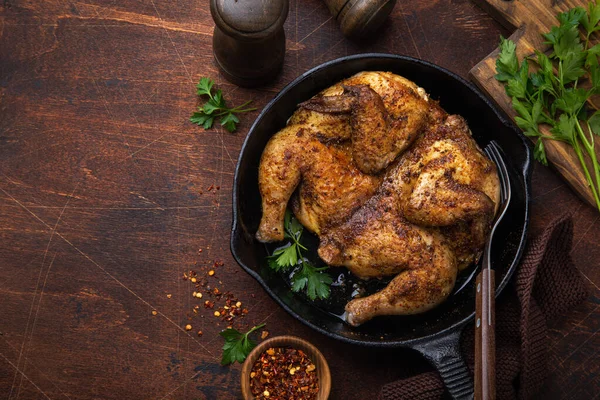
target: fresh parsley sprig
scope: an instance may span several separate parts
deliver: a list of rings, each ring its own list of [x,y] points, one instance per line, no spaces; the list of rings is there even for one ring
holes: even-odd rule
[[[286,271],[295,268],[291,277],[292,289],[295,292],[305,291],[307,295],[311,300],[328,298],[330,294],[330,286],[333,281],[331,277],[325,272],[329,267],[322,267],[318,268],[312,265],[309,260],[303,257],[302,250],[308,250],[300,242],[303,231],[303,227],[290,211],[286,210],[284,222],[284,237],[289,240],[288,244],[275,250],[272,255],[268,257],[268,264],[274,271]]]
[[[332,282],[332,278],[328,274],[324,273],[329,267],[325,267],[317,268],[307,261],[303,261],[301,267],[294,274],[292,278],[292,289],[295,293],[305,289],[307,295],[311,300],[315,300],[316,298],[325,299],[329,297],[330,293],[330,286]]]
[[[516,44],[510,40],[501,38],[499,55],[496,61],[496,80],[504,83],[506,92],[511,98],[513,107],[519,116],[514,117],[517,124],[527,136],[538,138],[534,150],[534,157],[543,164],[548,165],[543,139],[559,140],[572,146],[580,162],[598,209],[600,210],[600,168],[594,148],[595,135],[600,135],[600,111],[594,112],[587,107],[587,103],[591,96],[600,94],[600,67],[598,59],[600,52],[600,45],[589,47],[592,34],[600,30],[600,3],[592,1],[588,4],[588,8],[577,7],[557,15],[559,25],[551,28],[550,32],[543,34],[547,44],[552,45],[552,53],[548,56],[540,52],[536,52],[536,57],[525,59],[520,63],[516,55]],[[536,72],[529,72],[529,60],[537,65]],[[592,166],[591,172],[585,161],[585,154],[590,158]],[[544,125],[549,126],[547,130],[540,129]]]
[[[238,114],[256,110],[256,108],[246,108],[251,102],[251,100],[239,106],[232,108],[227,106],[222,94],[222,90],[216,90],[213,95],[213,88],[214,82],[210,79],[206,77],[202,77],[196,86],[197,90],[197,95],[202,96],[208,96],[208,101],[201,106],[198,107],[198,111],[192,114],[190,121],[209,130],[218,117],[222,126],[230,132],[235,132],[239,118],[234,114]]]
[[[250,329],[249,331],[243,334],[235,329],[229,328],[219,333],[225,340],[222,357],[221,364],[226,365],[236,362],[243,363],[252,349],[256,346],[256,343],[250,339],[249,335],[255,331],[265,326],[264,323]]]

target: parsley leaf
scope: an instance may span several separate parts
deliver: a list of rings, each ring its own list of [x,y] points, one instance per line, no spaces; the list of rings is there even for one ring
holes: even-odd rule
[[[582,88],[574,89],[576,88],[568,88],[564,90],[563,96],[557,99],[554,103],[557,109],[561,110],[569,114],[577,114],[581,108],[584,104],[588,97],[588,91]]]
[[[597,25],[600,20],[600,6],[598,3],[590,2],[588,5],[588,12],[583,15],[580,21],[583,26],[589,34],[596,31],[600,29]]]
[[[496,62],[496,67],[497,75],[495,76],[497,80],[504,82],[514,77],[519,68],[518,60],[516,54],[516,47],[515,43],[500,36],[500,52]]]
[[[509,79],[507,84],[506,89],[507,94],[511,97],[522,98],[526,98],[527,91],[528,73],[529,69],[527,60],[524,60],[520,67],[518,71],[513,77],[514,78]]]
[[[213,93],[214,82],[210,79],[206,77],[202,77],[196,86],[197,90],[197,95],[202,96],[208,96],[208,101],[198,108],[198,112],[194,112],[190,118],[191,122],[203,127],[206,130],[212,127],[215,119],[219,118],[222,126],[230,132],[235,132],[239,119],[235,114],[245,113],[251,111],[256,110],[256,108],[246,108],[251,102],[251,100],[239,106],[232,108],[227,106],[222,94],[222,90],[217,90]]]
[[[253,332],[265,326],[265,323],[255,326],[247,332],[243,334],[235,329],[229,328],[219,333],[225,340],[221,362],[222,365],[227,365],[236,362],[243,363],[250,352],[257,344],[248,337]]]
[[[269,259],[269,264],[274,270],[278,271],[287,269],[287,268],[295,266],[298,262],[298,255],[297,245],[294,243],[290,243],[286,246],[278,249],[274,251],[272,255],[268,257]]]
[[[573,26],[577,26],[580,22],[585,15],[586,17],[586,10],[581,7],[576,7],[563,13],[558,13],[557,18],[561,25]]]
[[[209,129],[212,125],[215,118],[211,116],[206,114],[202,111],[200,112],[196,112],[191,116],[190,121],[204,127],[205,129]]]
[[[566,84],[570,83],[576,80],[584,75],[586,71],[583,68],[586,58],[586,52],[571,52],[567,54],[562,62],[562,69],[563,83]]]
[[[588,49],[587,54],[585,66],[589,67],[594,64],[598,65],[598,57],[600,54],[600,44],[598,44]]]
[[[230,132],[234,132],[236,128],[236,124],[240,121],[239,120],[236,115],[230,112],[231,113],[226,114],[224,118],[221,119],[221,125]]]
[[[575,126],[573,118],[568,117],[566,114],[562,114],[559,119],[558,123],[551,129],[551,131],[556,139],[572,144],[574,140],[575,136]]]
[[[581,52],[583,49],[583,45],[581,44],[579,32],[578,28],[575,26],[571,26],[571,27],[563,29],[562,34],[559,38],[558,43],[554,44],[554,53],[559,59],[563,60],[570,54],[574,52],[577,53]]]
[[[588,122],[590,129],[595,135],[600,135],[600,111],[597,111],[589,118]]]
[[[214,83],[213,81],[206,77],[202,77],[199,82],[196,86],[197,90],[197,95],[201,96],[204,95],[209,95],[210,97],[211,93],[212,87]]]
[[[319,268],[314,267],[307,260],[303,260],[301,268],[295,272],[292,278],[292,289],[294,292],[298,292],[306,288],[307,295],[311,300],[315,300],[318,296],[319,299],[326,299],[330,294],[330,286],[333,282],[331,277],[327,274],[323,272],[327,269],[327,267]]]

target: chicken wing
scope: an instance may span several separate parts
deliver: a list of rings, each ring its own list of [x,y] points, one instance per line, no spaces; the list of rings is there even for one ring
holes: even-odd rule
[[[325,91],[320,95],[300,104],[302,108],[322,113],[341,114],[350,113],[352,152],[354,161],[359,169],[365,174],[376,174],[382,171],[404,150],[411,144],[427,121],[428,99],[424,91],[413,83],[390,73],[374,72],[362,72]]]

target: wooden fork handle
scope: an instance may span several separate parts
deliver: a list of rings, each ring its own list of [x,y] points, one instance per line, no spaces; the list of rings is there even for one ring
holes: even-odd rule
[[[484,267],[476,279],[476,305],[475,328],[475,400],[492,400],[496,399],[495,382],[495,275],[494,270]]]

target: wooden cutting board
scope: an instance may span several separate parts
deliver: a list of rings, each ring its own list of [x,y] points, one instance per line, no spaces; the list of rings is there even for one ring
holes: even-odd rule
[[[516,43],[519,60],[528,56],[534,56],[534,50],[548,51],[549,47],[543,43],[544,39],[541,34],[549,31],[552,26],[559,24],[555,15],[577,6],[587,7],[587,1],[576,1],[572,0],[559,2],[555,0],[473,0],[504,26],[515,31],[509,38]],[[582,198],[595,207],[595,202],[575,152],[568,145],[552,140],[544,140],[548,160],[566,181]],[[470,72],[471,79],[513,119],[516,115],[512,107],[510,99],[506,94],[503,85],[495,79],[495,64],[498,53],[498,48],[474,67]],[[600,140],[596,140],[596,153],[600,159]],[[592,174],[591,163],[588,159],[588,168]],[[600,102],[596,101],[596,109]]]

